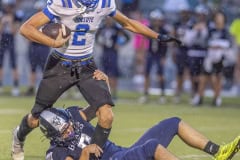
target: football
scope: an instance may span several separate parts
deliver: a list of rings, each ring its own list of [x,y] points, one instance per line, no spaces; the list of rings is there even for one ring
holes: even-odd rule
[[[70,28],[69,28],[63,24],[59,23],[49,23],[45,25],[42,29],[42,33],[43,33],[48,36],[54,39],[56,39],[59,33],[59,29],[61,28],[62,29],[62,33],[63,37],[64,38],[68,37],[71,33],[71,32]]]

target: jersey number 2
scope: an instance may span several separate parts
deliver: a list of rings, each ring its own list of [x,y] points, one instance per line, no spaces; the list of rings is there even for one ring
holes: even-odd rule
[[[88,24],[80,24],[76,26],[76,32],[74,33],[73,38],[72,45],[75,45],[80,46],[85,45],[86,41],[86,39],[80,39],[80,36],[85,36],[85,35],[89,30],[90,28]]]

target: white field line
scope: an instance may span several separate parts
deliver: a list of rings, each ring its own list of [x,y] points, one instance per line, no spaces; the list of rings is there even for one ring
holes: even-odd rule
[[[27,111],[22,109],[0,109],[0,115],[16,115],[24,113],[27,113]]]
[[[1,131],[0,129],[0,134],[8,134],[12,132],[12,130],[2,129]]]
[[[193,154],[191,155],[183,155],[178,157],[182,159],[182,160],[189,159],[194,160],[192,159],[196,160],[199,160],[203,158],[210,158],[210,156],[205,154],[198,155],[196,154],[197,155]]]

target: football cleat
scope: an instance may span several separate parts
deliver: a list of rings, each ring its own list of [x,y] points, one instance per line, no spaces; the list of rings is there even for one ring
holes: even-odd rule
[[[202,97],[199,96],[201,95],[196,94],[198,95],[196,95],[192,98],[191,103],[193,106],[200,106],[202,103]]]
[[[240,147],[240,136],[239,136],[236,138],[231,142],[225,145],[220,146],[218,153],[214,156],[216,158],[213,160],[231,160],[234,155],[239,151]]]
[[[19,129],[19,126],[17,127],[13,130],[13,135],[12,148],[12,152],[11,154],[12,160],[24,160],[24,149],[23,151],[24,142],[20,141],[17,136],[17,133]]]
[[[217,107],[220,107],[222,105],[222,101],[221,97],[217,97],[217,98],[213,100],[213,105]]]

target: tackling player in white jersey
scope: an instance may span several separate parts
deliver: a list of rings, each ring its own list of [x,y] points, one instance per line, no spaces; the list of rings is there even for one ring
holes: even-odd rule
[[[114,106],[108,86],[106,82],[97,78],[96,66],[93,59],[93,49],[95,38],[95,34],[101,22],[106,16],[110,16],[123,26],[123,28],[133,32],[138,33],[163,42],[167,42],[174,41],[180,43],[178,40],[167,35],[160,35],[137,21],[130,19],[117,10],[116,7],[115,0],[48,0],[46,8],[32,16],[21,26],[20,31],[27,39],[55,48],[48,58],[42,79],[37,92],[35,103],[30,114],[28,114],[23,118],[21,123],[14,131],[12,149],[12,158],[15,160],[23,160],[24,156],[23,147],[25,138],[32,130],[38,126],[38,119],[41,112],[46,109],[51,107],[63,93],[71,87],[76,85],[90,106],[84,110],[89,120],[90,118],[96,115],[98,118],[98,122],[91,143],[103,147],[109,135],[111,128],[113,119],[112,106]],[[57,38],[53,39],[40,32],[39,28],[52,21],[56,21],[62,23],[68,27],[73,31],[69,37],[63,38],[61,28]]]

